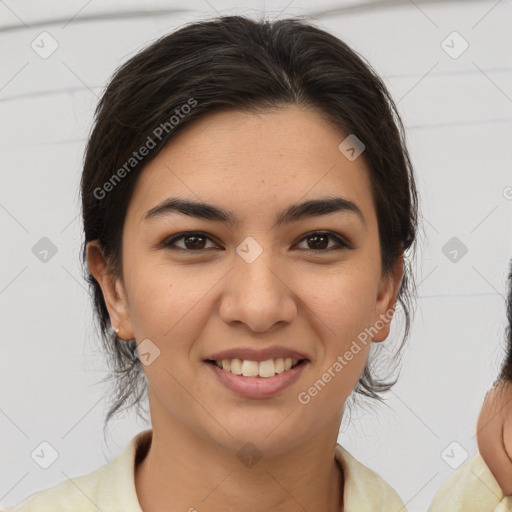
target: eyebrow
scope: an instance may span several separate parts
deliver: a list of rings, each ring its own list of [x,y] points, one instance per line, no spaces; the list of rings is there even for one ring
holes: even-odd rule
[[[239,225],[239,219],[235,213],[210,204],[184,199],[171,197],[166,199],[148,211],[143,217],[142,221],[148,221],[166,216],[176,212],[193,217],[210,221],[221,222],[234,227]],[[336,213],[347,213],[354,214],[366,225],[365,219],[359,207],[353,202],[341,197],[329,197],[310,200],[297,204],[290,205],[276,215],[274,222],[274,227],[300,220],[307,217],[314,217]]]

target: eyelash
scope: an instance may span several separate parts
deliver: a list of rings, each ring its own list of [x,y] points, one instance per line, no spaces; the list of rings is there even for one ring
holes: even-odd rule
[[[200,253],[212,248],[200,249],[196,250],[179,247],[172,245],[178,240],[194,236],[199,236],[207,239],[213,241],[211,237],[204,232],[196,231],[192,231],[188,232],[183,232],[172,236],[166,239],[161,243],[161,247],[191,253]],[[299,240],[299,243],[307,239],[316,235],[324,235],[334,240],[338,243],[338,247],[326,249],[320,249],[316,250],[312,249],[300,249],[316,253],[324,253],[346,249],[352,249],[352,245],[338,235],[327,231],[314,231],[309,233],[308,233]]]

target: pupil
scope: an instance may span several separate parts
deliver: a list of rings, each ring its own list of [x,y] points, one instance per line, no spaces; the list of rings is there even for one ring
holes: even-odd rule
[[[313,248],[317,248],[324,249],[328,246],[328,238],[325,234],[321,234],[319,235],[313,235],[309,237],[309,241],[314,240],[313,244],[315,247]],[[318,243],[319,239],[323,239],[325,243]]]
[[[204,245],[204,237],[196,235],[190,235],[185,239],[186,241],[185,245],[186,245],[188,249],[193,249],[202,248]],[[191,241],[192,239],[192,243],[188,243]]]

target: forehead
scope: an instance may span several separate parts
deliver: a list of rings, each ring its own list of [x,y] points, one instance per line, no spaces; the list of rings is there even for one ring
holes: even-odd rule
[[[170,142],[143,170],[135,188],[128,214],[139,221],[146,212],[169,196],[179,196],[227,206],[232,210],[239,210],[249,215],[257,209],[258,212],[285,204],[327,195],[342,196],[357,203],[360,208],[370,213],[373,208],[368,169],[362,156],[351,162],[337,147],[348,135],[314,111],[292,106],[262,113],[246,113],[238,111],[228,111],[211,113],[189,123]]]

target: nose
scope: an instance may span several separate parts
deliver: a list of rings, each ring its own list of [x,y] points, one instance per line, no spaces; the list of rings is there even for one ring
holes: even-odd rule
[[[220,316],[227,324],[243,323],[253,332],[266,332],[278,324],[290,324],[297,314],[297,301],[286,274],[271,256],[271,251],[264,251],[256,260],[249,263],[237,255],[234,262],[234,267],[226,277],[220,308]]]

